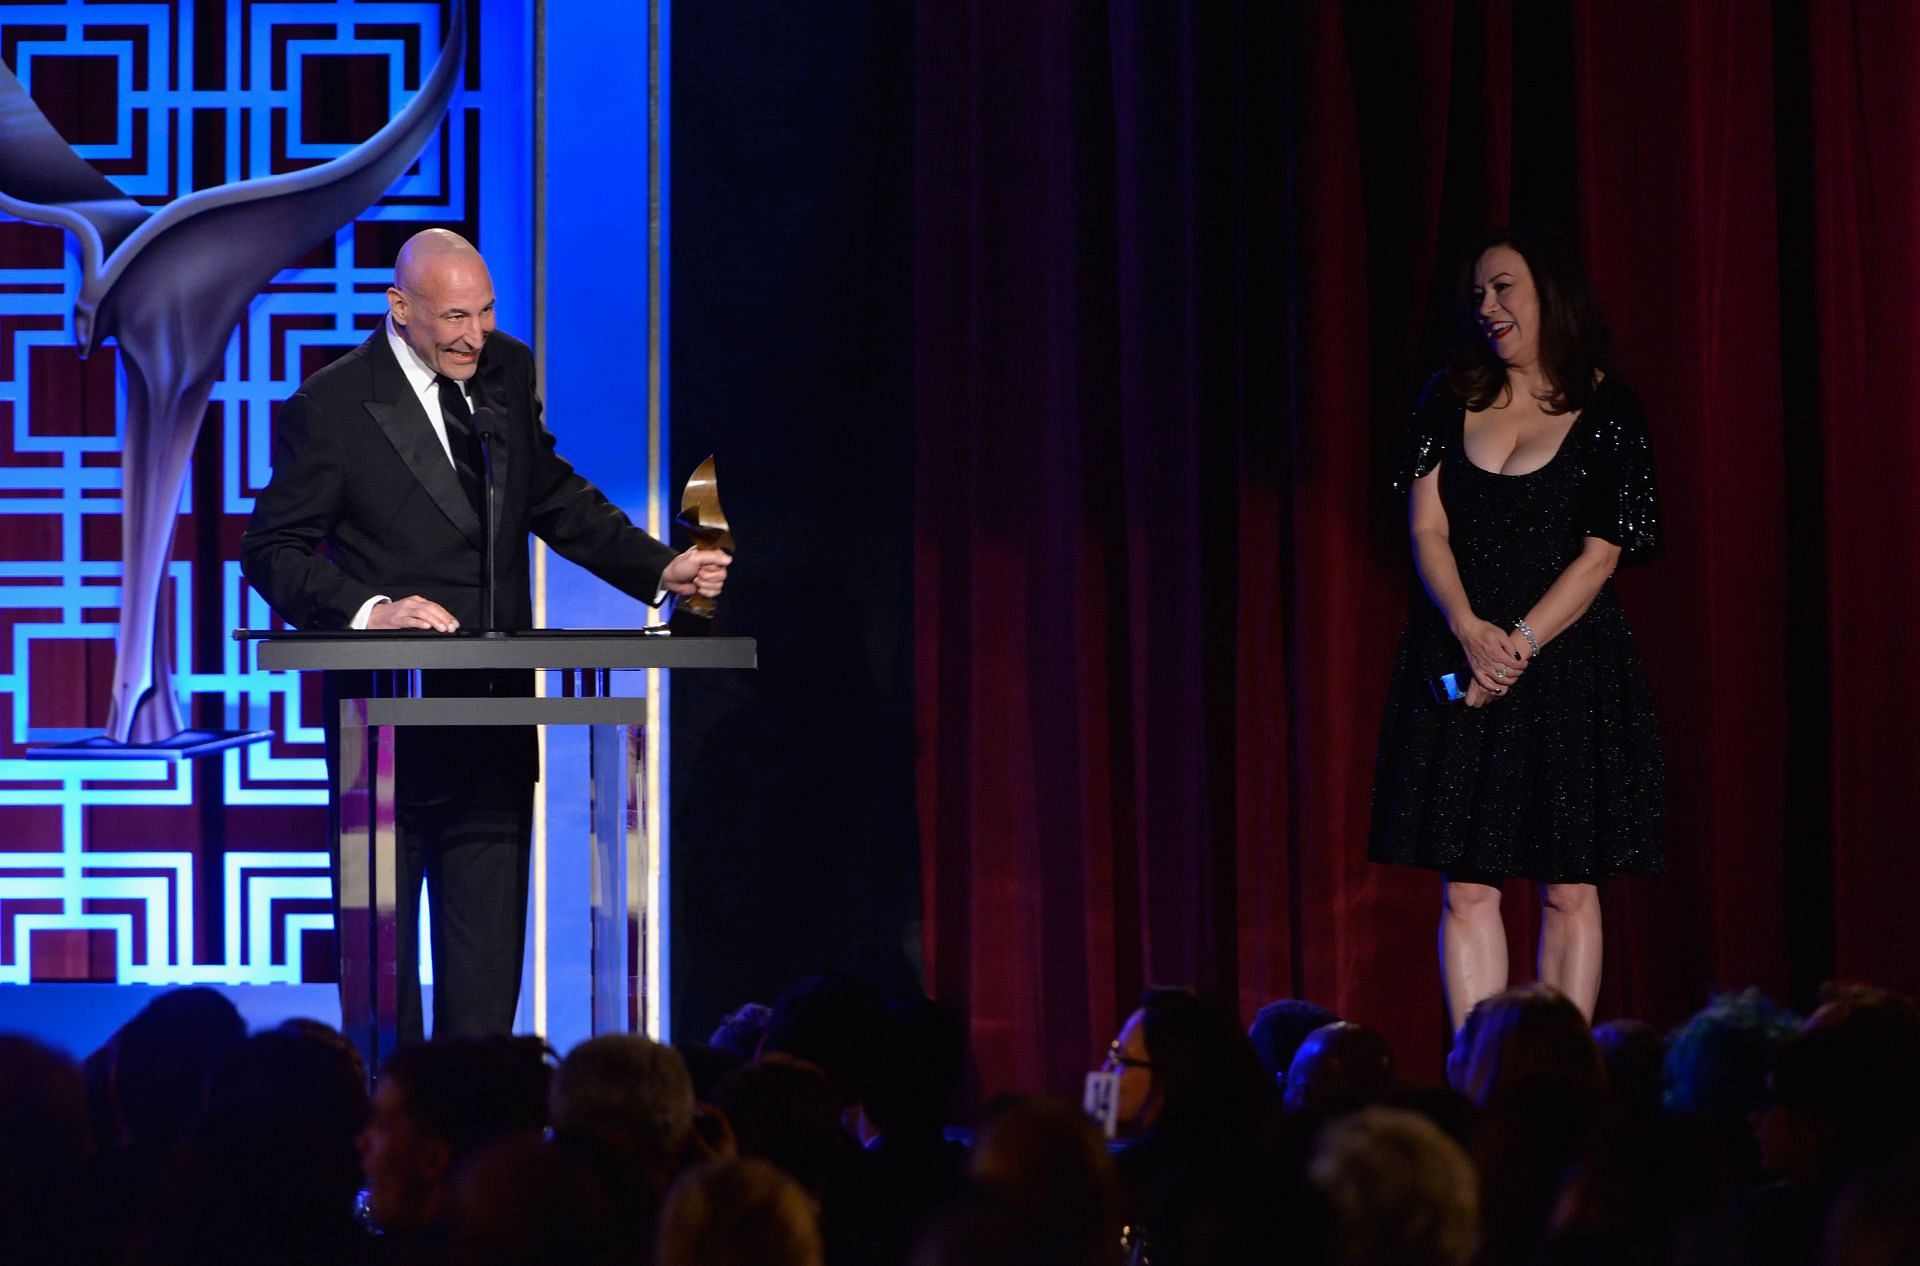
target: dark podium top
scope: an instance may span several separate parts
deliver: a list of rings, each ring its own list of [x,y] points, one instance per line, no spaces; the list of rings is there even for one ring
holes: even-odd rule
[[[269,670],[537,669],[588,670],[756,668],[758,644],[750,637],[682,637],[631,630],[538,630],[500,634],[341,631],[311,632],[242,629],[234,631],[235,640],[259,642],[258,667]]]

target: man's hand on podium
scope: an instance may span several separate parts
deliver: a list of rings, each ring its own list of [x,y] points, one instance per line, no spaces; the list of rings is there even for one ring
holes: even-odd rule
[[[442,606],[418,594],[397,601],[377,603],[368,613],[366,626],[367,630],[430,630],[442,633],[453,633],[459,629],[458,621]]]
[[[732,558],[726,551],[695,546],[678,555],[663,571],[660,584],[664,590],[682,596],[716,597],[721,593]]]

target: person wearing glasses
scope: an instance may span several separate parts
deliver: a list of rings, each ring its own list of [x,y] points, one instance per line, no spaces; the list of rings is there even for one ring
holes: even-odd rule
[[[1231,1243],[1270,1243],[1275,1207],[1274,1133],[1279,1119],[1277,1094],[1229,1002],[1191,989],[1149,989],[1107,1049],[1104,1068],[1117,1076],[1118,1165],[1130,1244],[1158,1266],[1181,1266],[1205,1237],[1226,1233]]]
[[[1155,1124],[1164,1105],[1164,1095],[1155,1095],[1151,1073],[1152,1063],[1146,1044],[1144,1011],[1136,1010],[1128,1019],[1117,1036],[1109,1043],[1102,1069],[1115,1076],[1115,1135],[1121,1138],[1137,1137]]]

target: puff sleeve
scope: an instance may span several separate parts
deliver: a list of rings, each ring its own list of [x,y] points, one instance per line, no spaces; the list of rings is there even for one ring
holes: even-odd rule
[[[1604,410],[1593,408],[1592,455],[1578,511],[1580,533],[1598,537],[1620,546],[1622,565],[1646,563],[1658,555],[1662,544],[1656,479],[1644,411],[1638,399],[1623,387],[1615,387]]]
[[[1428,379],[1420,394],[1408,428],[1404,450],[1393,469],[1392,489],[1400,495],[1409,494],[1413,482],[1431,473],[1444,457],[1448,431],[1458,423],[1459,403],[1448,385],[1444,371],[1438,371]]]

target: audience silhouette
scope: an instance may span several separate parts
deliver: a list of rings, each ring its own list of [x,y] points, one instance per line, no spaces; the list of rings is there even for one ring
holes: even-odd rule
[[[801,980],[769,1008],[741,1007],[693,1057],[639,1035],[597,1036],[558,1059],[536,1038],[445,1039],[402,1047],[380,1068],[371,1096],[357,1051],[331,1026],[302,1020],[252,1034],[218,991],[190,988],[159,996],[82,1064],[30,1036],[0,1035],[0,1266],[241,1266],[499,1266],[543,1262],[603,1266],[1581,1266],[1623,1262],[1684,1266],[1886,1266],[1920,1258],[1920,1011],[1909,997],[1863,985],[1831,986],[1804,1024],[1754,990],[1717,997],[1671,1035],[1627,1019],[1590,1029],[1577,1006],[1544,985],[1510,990],[1480,1002],[1455,1040],[1445,1086],[1406,1077],[1380,1032],[1295,999],[1261,1008],[1249,1032],[1228,1000],[1193,989],[1148,989],[1104,1054],[1119,1112],[1113,1141],[1070,1102],[1024,1093],[969,1111],[968,1033],[959,1016],[922,997],[887,1001],[857,981],[830,976]]]

